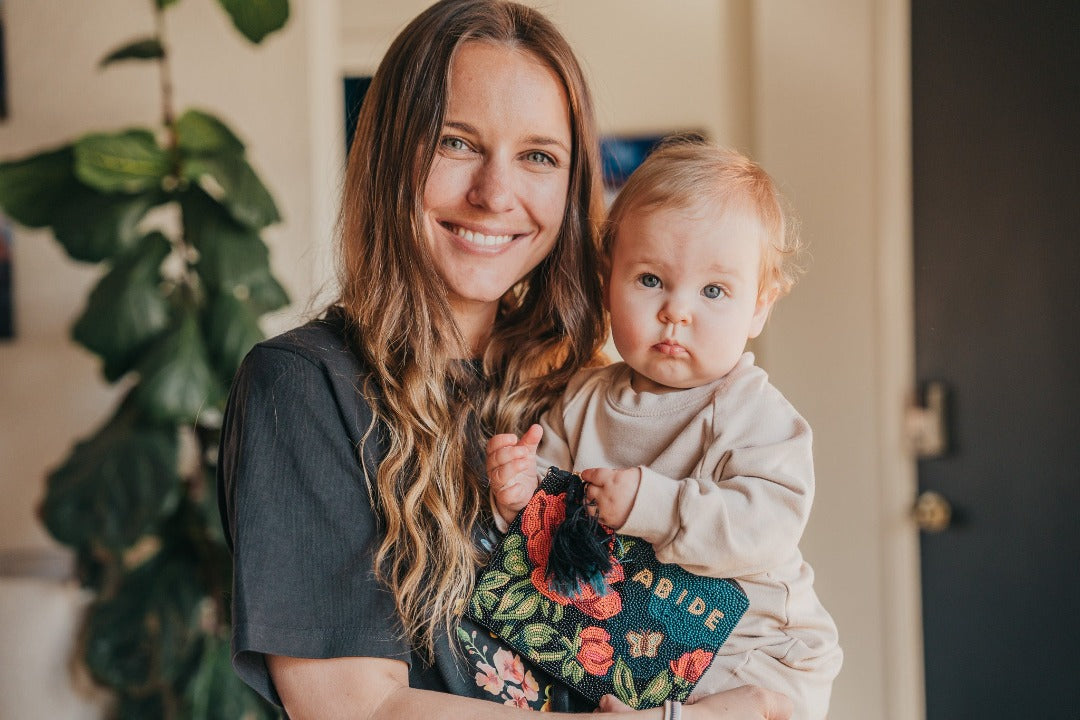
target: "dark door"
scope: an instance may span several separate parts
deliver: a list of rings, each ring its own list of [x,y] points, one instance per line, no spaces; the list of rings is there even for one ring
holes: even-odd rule
[[[1080,718],[1080,142],[1080,1],[912,0],[913,171],[917,374],[920,382],[945,381],[950,393],[951,447],[944,457],[919,461],[919,491],[936,490],[952,504],[955,519],[944,532],[921,534],[921,548],[928,720],[975,718]]]

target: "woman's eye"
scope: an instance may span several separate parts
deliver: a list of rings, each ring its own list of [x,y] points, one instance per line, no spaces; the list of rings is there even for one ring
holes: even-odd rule
[[[705,297],[711,299],[716,299],[726,295],[724,289],[716,285],[708,285],[703,288],[702,292]]]
[[[647,273],[641,276],[639,280],[644,287],[651,288],[660,287],[660,279],[655,275]]]
[[[456,137],[443,137],[440,142],[441,146],[448,149],[458,151],[463,151],[468,149],[468,146],[466,142],[460,138]]]
[[[529,162],[555,166],[556,162],[553,157],[546,153],[539,151],[532,151],[527,154],[526,157]]]

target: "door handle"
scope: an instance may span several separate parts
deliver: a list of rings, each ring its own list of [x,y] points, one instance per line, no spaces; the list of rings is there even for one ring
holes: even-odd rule
[[[947,529],[950,525],[952,518],[952,506],[944,496],[935,491],[929,490],[922,492],[918,497],[913,508],[912,515],[916,525],[921,531],[929,533],[938,533]]]

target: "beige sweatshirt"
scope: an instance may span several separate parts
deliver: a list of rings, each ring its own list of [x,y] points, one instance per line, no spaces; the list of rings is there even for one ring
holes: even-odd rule
[[[795,720],[819,720],[826,715],[831,687],[842,661],[835,624],[814,593],[812,569],[803,561],[798,544],[809,517],[814,491],[811,428],[745,353],[729,375],[705,386],[663,394],[637,393],[630,386],[631,369],[623,363],[583,370],[572,379],[561,399],[540,420],[544,430],[538,457],[538,469],[543,475],[550,465],[579,472],[592,467],[620,468],[641,467],[642,479],[629,518],[619,532],[651,542],[659,561],[677,564],[696,574],[736,579],[749,597],[749,608],[699,684],[695,696],[753,683],[786,693],[796,705]]]

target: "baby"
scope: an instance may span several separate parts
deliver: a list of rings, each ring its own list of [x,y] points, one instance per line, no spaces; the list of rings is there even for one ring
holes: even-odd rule
[[[759,335],[775,302],[793,286],[797,243],[771,177],[759,166],[740,154],[699,141],[678,138],[663,144],[633,173],[612,206],[603,240],[606,263],[605,306],[610,313],[613,341],[624,362],[580,371],[554,406],[522,436],[499,434],[489,441],[487,466],[497,523],[509,523],[527,502],[550,464],[577,472],[586,483],[589,508],[606,527],[650,541],[660,562],[675,563],[698,575],[736,579],[749,598],[749,608],[694,691],[697,696],[751,684],[785,693],[795,703],[795,720],[820,720],[826,716],[832,684],[843,662],[835,624],[814,593],[812,571],[798,547],[815,493],[810,428],[745,351],[747,341]]]

